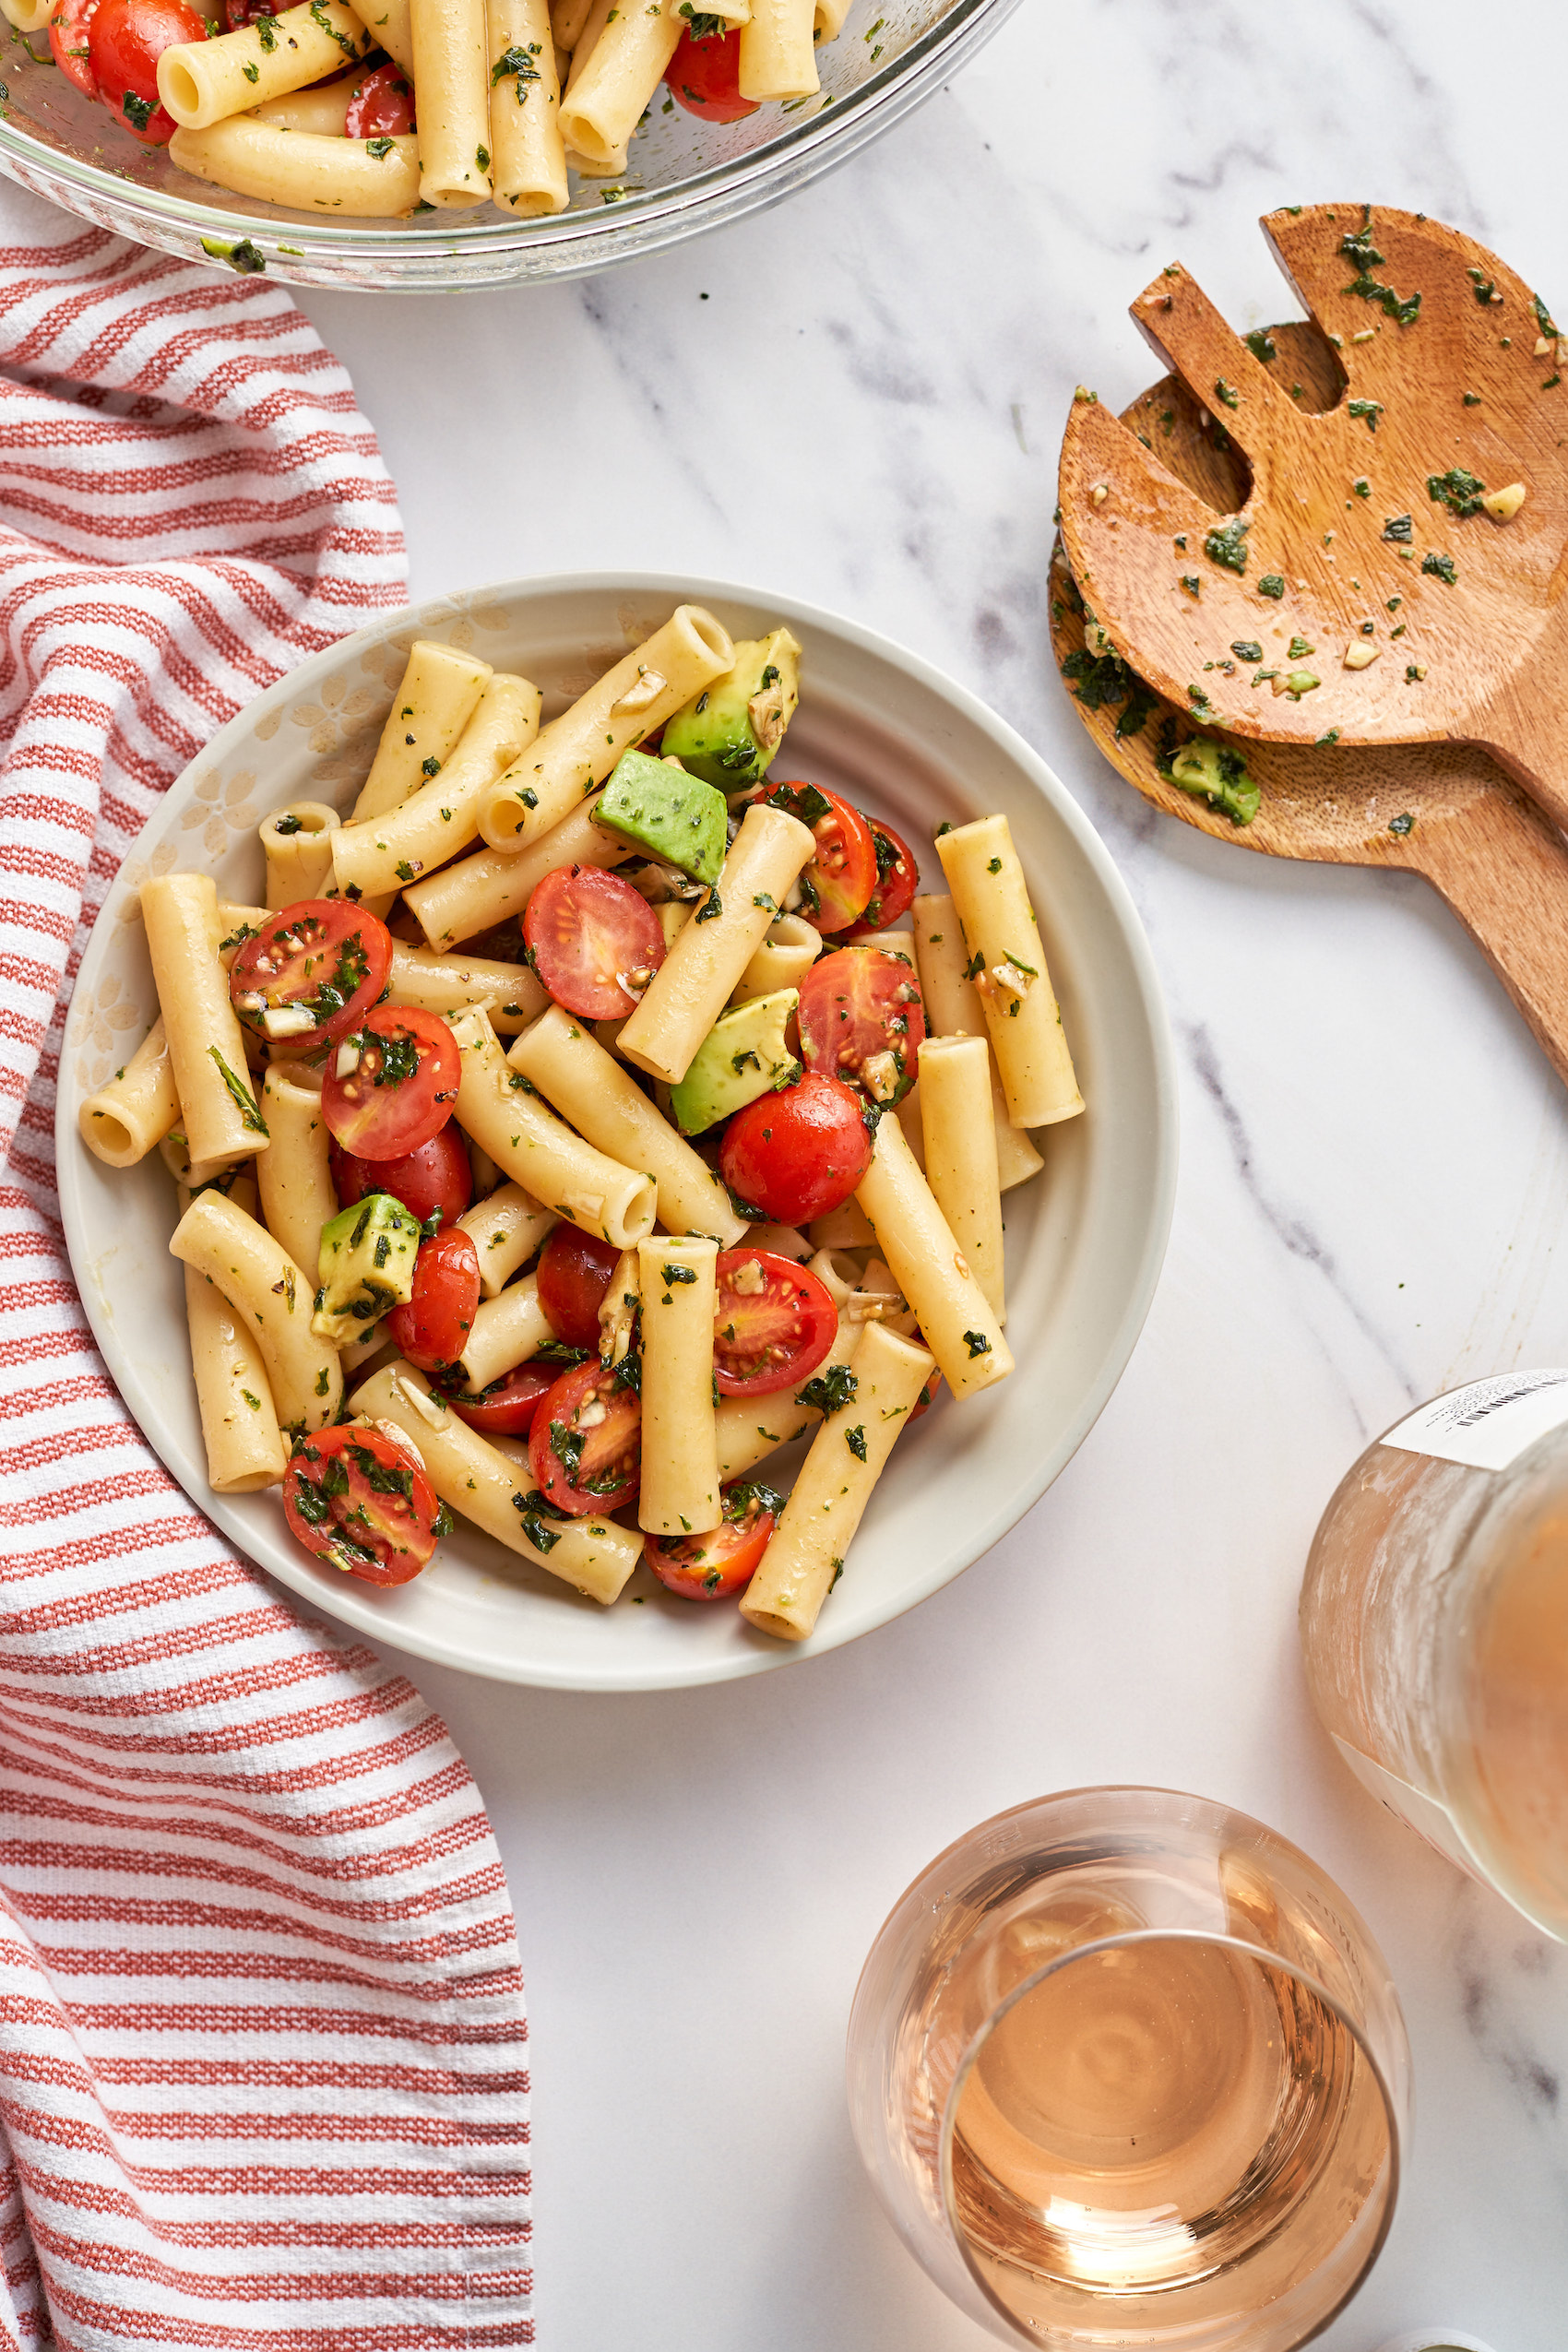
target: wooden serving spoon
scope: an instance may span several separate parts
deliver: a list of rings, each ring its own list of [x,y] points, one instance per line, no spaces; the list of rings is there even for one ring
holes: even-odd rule
[[[1342,204],[1275,212],[1262,223],[1279,262],[1344,371],[1343,395],[1312,410],[1305,382],[1266,336],[1239,339],[1180,266],[1172,264],[1133,304],[1134,320],[1202,406],[1218,417],[1251,468],[1218,517],[1167,462],[1159,434],[1139,435],[1086,394],[1074,402],[1061,465],[1062,529],[1073,577],[1118,648],[1162,696],[1233,736],[1293,743],[1473,743],[1491,751],[1561,824],[1568,824],[1562,746],[1568,708],[1568,350],[1542,303],[1482,246],[1420,215]],[[1235,657],[1235,643],[1262,645],[1261,662]],[[1503,493],[1498,517],[1482,503]]]
[[[1051,566],[1051,645],[1085,725],[1099,748],[1153,804],[1218,838],[1265,853],[1303,860],[1402,868],[1423,875],[1447,901],[1490,960],[1561,1077],[1568,1084],[1568,846],[1537,807],[1482,751],[1462,744],[1345,749],[1250,742],[1243,749],[1247,775],[1261,789],[1256,815],[1245,826],[1173,782],[1158,763],[1168,749],[1196,734],[1188,707],[1151,695],[1137,731],[1118,732],[1137,714],[1138,695],[1114,691],[1127,681],[1087,651],[1082,606],[1060,542]],[[1163,464],[1212,515],[1233,512],[1244,487],[1244,470],[1228,433],[1173,377],[1167,377],[1123,411],[1123,423],[1157,444]],[[1339,382],[1333,351],[1313,327],[1299,323],[1268,329],[1279,369],[1313,404],[1332,401]]]

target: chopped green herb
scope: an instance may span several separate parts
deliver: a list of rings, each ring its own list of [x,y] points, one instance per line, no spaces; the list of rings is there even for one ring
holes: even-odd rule
[[[1384,404],[1365,398],[1355,398],[1348,402],[1348,413],[1353,418],[1362,419],[1366,422],[1370,433],[1375,435],[1378,417],[1384,412]]]
[[[1434,503],[1443,503],[1455,517],[1466,517],[1479,510],[1486,484],[1465,469],[1455,467],[1444,474],[1427,477],[1428,497]]]
[[[269,1132],[260,1114],[254,1096],[230,1067],[216,1046],[210,1046],[207,1051],[218,1067],[227,1090],[241,1113],[243,1123],[247,1130],[266,1137]]]
[[[1240,575],[1245,573],[1248,551],[1244,542],[1250,525],[1233,517],[1207,532],[1204,543],[1205,553],[1216,564]]]
[[[1456,585],[1456,565],[1452,556],[1444,553],[1429,552],[1423,559],[1420,568],[1423,574],[1433,576],[1443,580],[1447,586]]]
[[[858,1394],[858,1378],[848,1366],[840,1364],[832,1366],[805,1382],[797,1392],[797,1402],[818,1410],[826,1417],[847,1406]]]
[[[1261,577],[1258,583],[1258,594],[1275,600],[1281,600],[1285,593],[1285,582],[1282,575],[1269,574]]]
[[[1399,544],[1407,544],[1411,541],[1413,534],[1413,517],[1409,513],[1401,516],[1386,518],[1381,537],[1384,541]]]
[[[1396,816],[1390,823],[1387,829],[1390,834],[1401,837],[1408,837],[1412,831],[1416,821],[1413,814],[1407,812]]]
[[[1277,348],[1272,338],[1265,328],[1251,330],[1243,339],[1248,348],[1258,361],[1263,363],[1270,362],[1276,358]]]
[[[862,1463],[867,1462],[867,1444],[863,1425],[857,1425],[845,1431],[845,1441],[851,1453]]]
[[[971,1360],[992,1351],[990,1339],[982,1333],[975,1330],[965,1330],[963,1336],[968,1345],[969,1356]]]
[[[1223,378],[1218,378],[1215,387],[1216,397],[1226,406],[1233,410],[1238,409],[1240,402],[1240,393]]]
[[[1232,642],[1230,649],[1239,660],[1250,663],[1261,662],[1264,658],[1264,650],[1260,642],[1241,640]]]

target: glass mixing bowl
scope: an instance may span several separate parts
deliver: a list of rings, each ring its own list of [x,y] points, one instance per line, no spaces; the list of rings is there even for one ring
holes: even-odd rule
[[[779,200],[897,123],[999,27],[1018,0],[856,0],[838,41],[818,49],[821,96],[787,107],[769,105],[731,125],[702,121],[657,96],[622,180],[577,178],[567,211],[552,218],[516,221],[495,213],[419,215],[406,220],[329,222],[215,189],[176,169],[164,149],[142,150],[48,60],[46,40],[14,38],[0,68],[0,171],[38,195],[107,230],[189,259],[225,261],[296,283],[392,291],[484,287],[578,275],[651,252]]]

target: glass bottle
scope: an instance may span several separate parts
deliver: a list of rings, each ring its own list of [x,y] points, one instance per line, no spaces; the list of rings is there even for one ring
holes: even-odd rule
[[[1347,1762],[1376,1798],[1548,1934],[1568,1942],[1568,1371],[1498,1375],[1445,1394],[1396,1424],[1360,1455],[1330,1502],[1313,1540],[1301,1598],[1301,1628],[1310,1687],[1319,1713]]]

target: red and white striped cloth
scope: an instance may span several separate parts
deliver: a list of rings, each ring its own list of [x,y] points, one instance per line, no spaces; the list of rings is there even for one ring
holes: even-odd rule
[[[141,1442],[93,1349],[61,1245],[51,1139],[64,1008],[87,934],[113,873],[157,798],[239,704],[296,660],[404,599],[405,560],[394,492],[346,374],[280,290],[134,249],[0,184],[0,1131],[10,1148],[0,1206],[0,2341],[101,2352],[421,2352],[531,2344],[525,2015],[514,1925],[501,1864],[479,1797],[445,1729],[407,1682],[283,1600],[220,1538]]]

